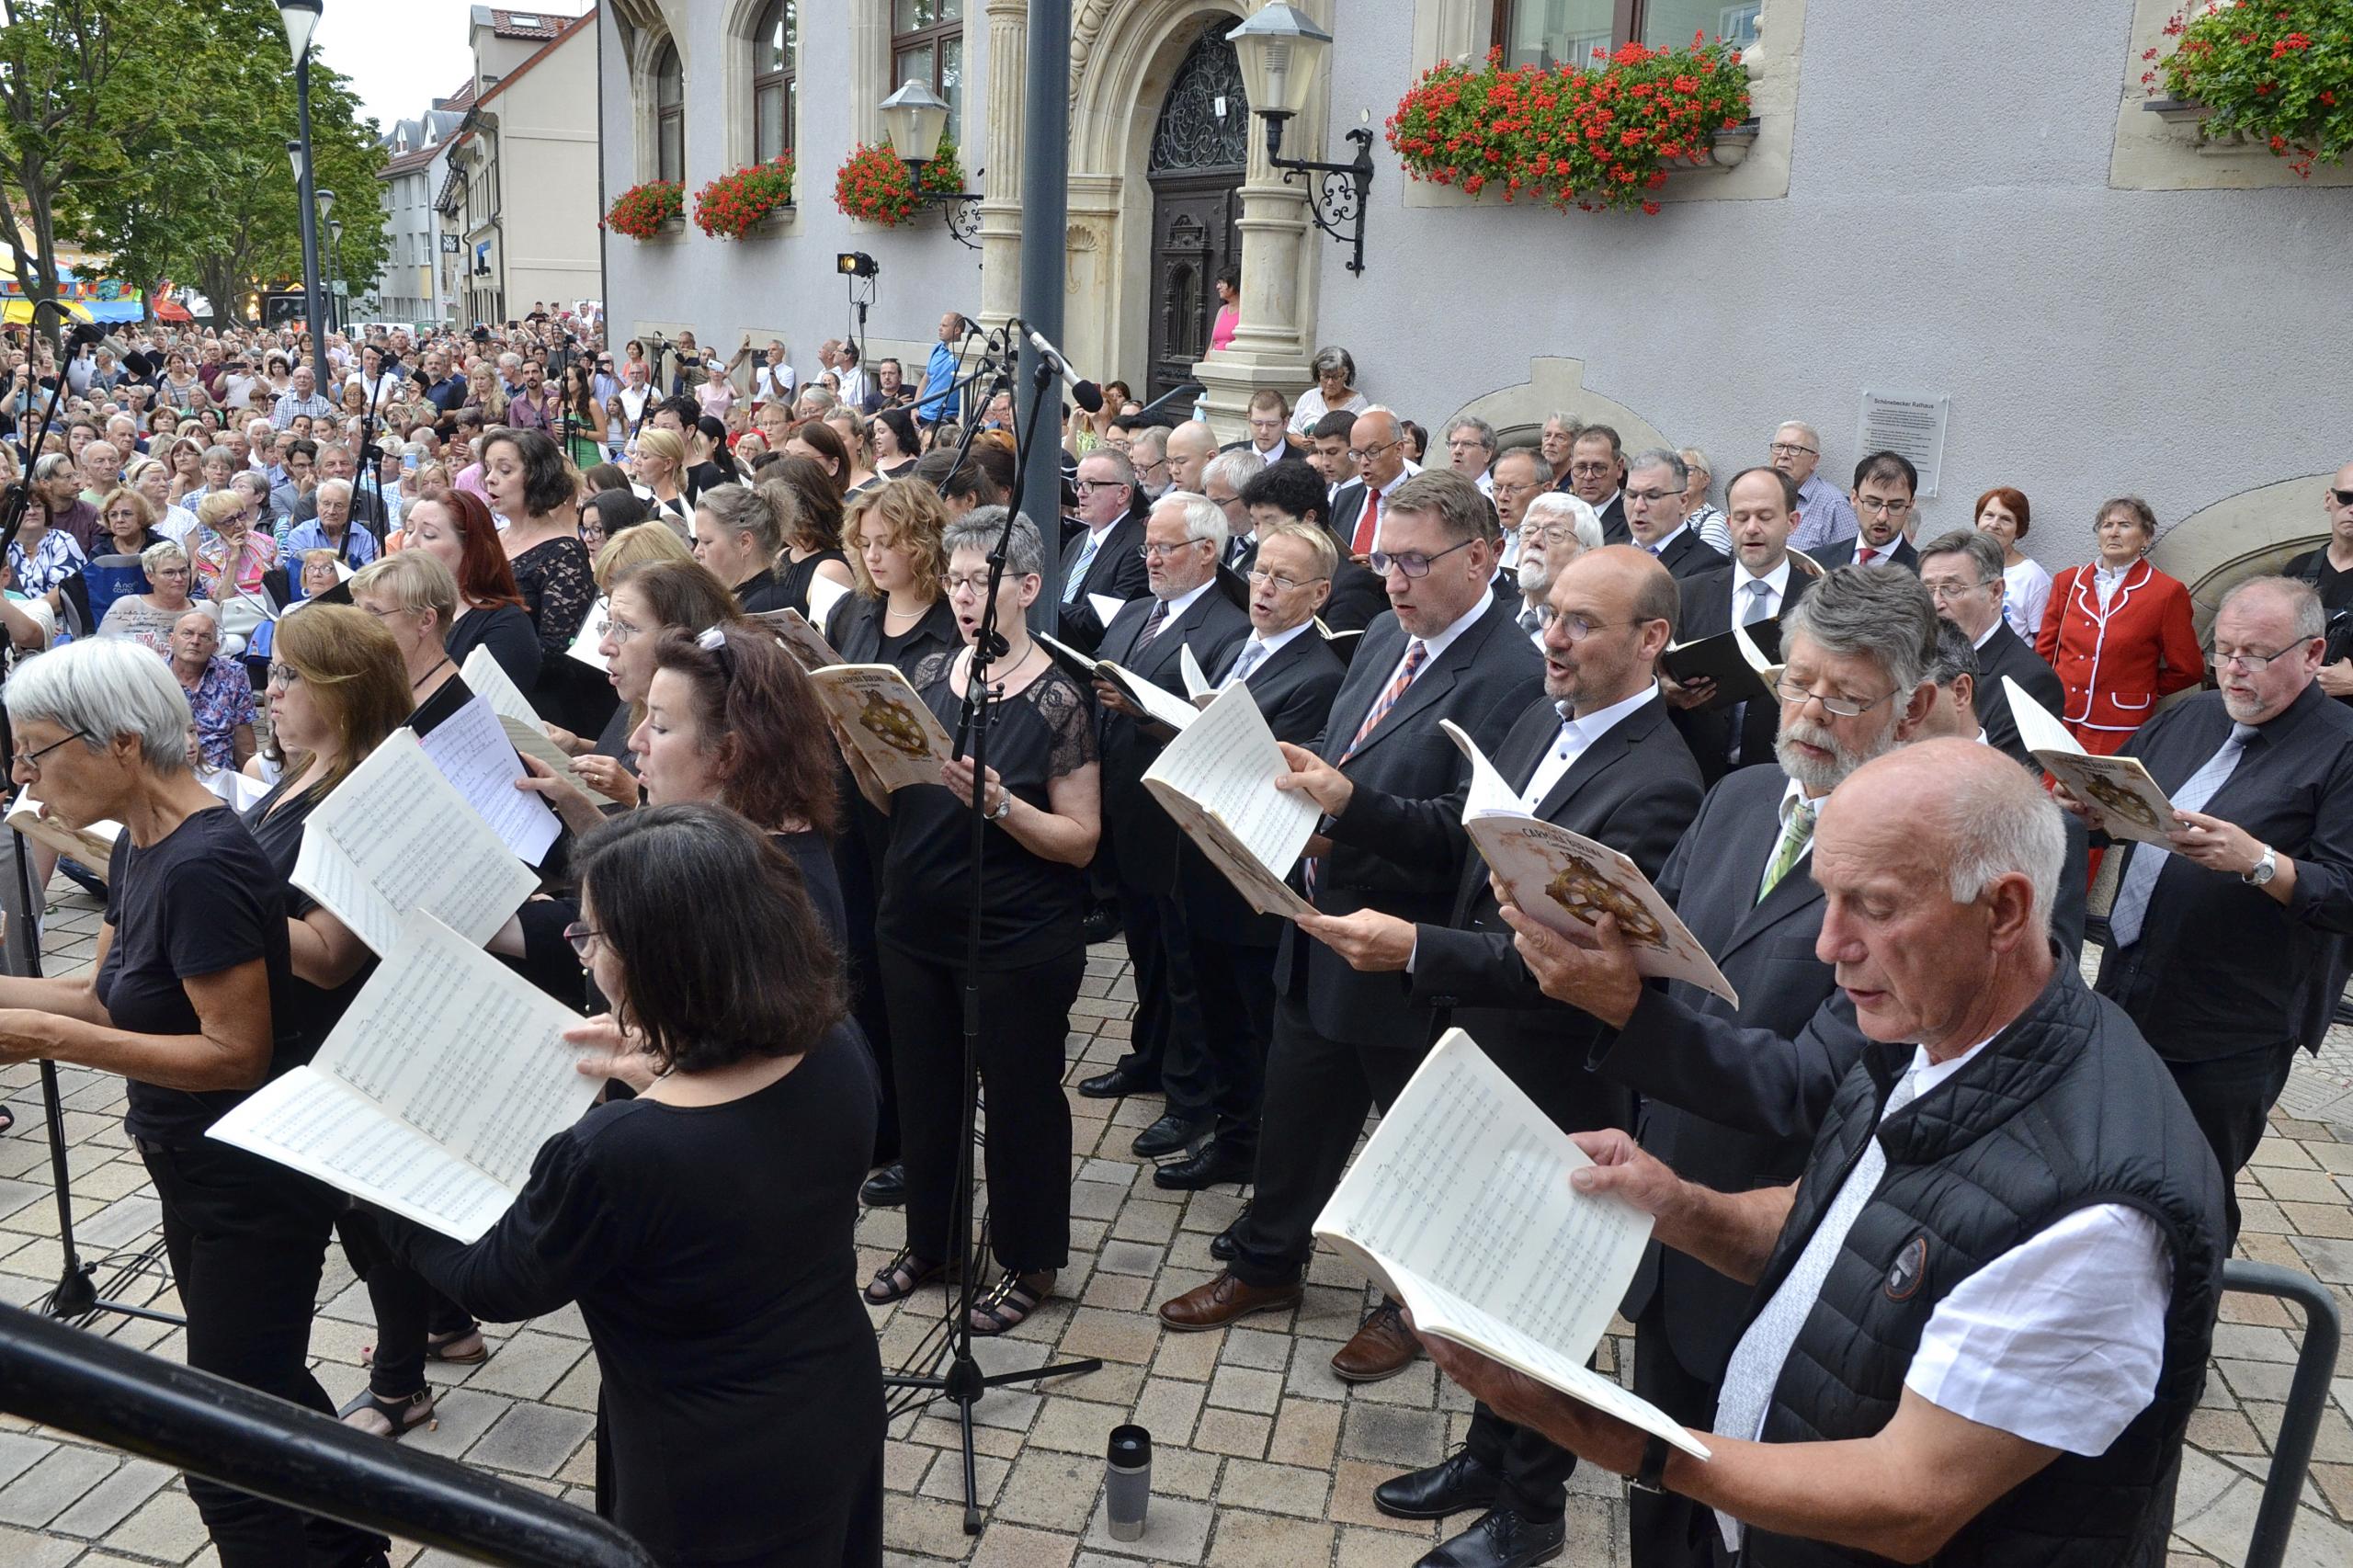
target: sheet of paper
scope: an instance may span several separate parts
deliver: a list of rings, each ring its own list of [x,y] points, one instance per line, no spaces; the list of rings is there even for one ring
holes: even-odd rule
[[[2003,677],[2013,718],[2029,750],[2071,794],[2100,812],[2106,831],[2113,837],[2145,843],[2175,854],[2169,835],[2177,821],[2172,801],[2137,757],[2088,755],[2065,726],[2006,676]]]
[[[1189,644],[1180,647],[1179,660],[1180,673],[1187,698],[1198,706],[1206,706],[1208,700],[1215,695],[1216,687],[1204,673]]]
[[[420,741],[421,747],[444,777],[474,809],[517,858],[531,866],[539,866],[561,832],[561,822],[540,794],[517,789],[515,782],[526,773],[499,718],[486,699],[477,694]]]
[[[460,675],[471,692],[487,700],[497,714],[512,745],[521,755],[531,756],[546,764],[559,776],[595,798],[598,798],[573,767],[570,757],[551,742],[535,710],[485,647],[477,647],[460,665]]]
[[[231,768],[215,768],[202,774],[202,781],[210,791],[242,814],[267,795],[270,786]]]
[[[1230,829],[1235,840],[1279,881],[1287,877],[1302,854],[1322,813],[1304,791],[1279,791],[1272,781],[1290,771],[1275,739],[1247,687],[1234,686],[1221,693],[1162,754],[1144,775],[1148,786],[1154,778],[1183,795]]]
[[[807,595],[810,608],[807,619],[813,628],[821,628],[827,623],[838,601],[853,591],[849,586],[836,582],[820,574],[812,575]],[[839,662],[837,656],[833,662]]]
[[[608,669],[608,663],[599,647],[609,626],[609,600],[601,596],[595,600],[579,633],[568,650],[568,656],[600,671]]]
[[[313,812],[307,823],[290,881],[315,898],[380,955],[388,954],[400,935],[402,919],[414,909],[434,915],[479,948],[494,935],[540,882],[429,760],[413,733],[397,729]]]
[[[808,672],[843,664],[841,657],[812,622],[797,611],[788,608],[780,610],[756,613],[748,618],[768,627]]]
[[[1114,596],[1090,594],[1086,596],[1089,606],[1094,610],[1099,621],[1107,627],[1127,602]]]
[[[1607,1394],[1584,1369],[1617,1310],[1651,1233],[1651,1219],[1623,1200],[1579,1194],[1567,1176],[1588,1159],[1462,1031],[1451,1029],[1424,1061],[1347,1172],[1316,1221],[1315,1233],[1373,1263],[1413,1307],[1418,1323],[1621,1415],[1647,1405],[1620,1390]],[[1707,1451],[1653,1411],[1671,1438],[1703,1459]]]
[[[1146,776],[1144,785],[1177,825],[1256,912],[1294,919],[1314,912],[1313,905],[1248,851],[1222,819],[1211,813],[1164,780]]]
[[[1183,733],[1196,721],[1201,710],[1186,699],[1180,698],[1140,676],[1110,661],[1105,659],[1097,662],[1097,675],[1108,680],[1150,720]]]
[[[2001,678],[2011,713],[2025,748],[2031,753],[2055,752],[2078,756],[2087,755],[2082,744],[2060,720],[2035,699],[2012,676],[2005,676]]]
[[[103,880],[109,867],[113,845],[122,830],[117,822],[100,820],[80,829],[72,828],[61,819],[47,815],[28,785],[21,790],[7,812],[6,824],[24,835],[77,861]]]
[[[1032,636],[1065,671],[1083,683],[1091,681],[1095,676],[1097,662],[1092,656],[1044,632],[1033,631]]]
[[[1472,817],[1495,812],[1518,813],[1521,810],[1521,792],[1513,789],[1467,733],[1451,720],[1442,720],[1439,726],[1467,758],[1472,771],[1463,813],[1466,822]]]
[[[308,1066],[255,1095],[215,1128],[213,1135],[296,1165],[346,1190],[377,1199],[464,1242],[478,1239],[520,1190],[541,1145],[586,1111],[599,1085],[575,1070],[576,1053],[562,1038],[577,1017],[438,921],[418,912],[402,923],[397,942]]]
[[[940,765],[952,756],[952,741],[935,715],[895,666],[835,665],[813,675],[813,683],[839,725],[839,739],[855,748],[886,790],[893,790],[917,784],[938,784]]]

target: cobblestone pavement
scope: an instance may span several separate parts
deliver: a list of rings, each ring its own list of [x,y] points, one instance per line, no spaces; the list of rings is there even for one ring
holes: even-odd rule
[[[1213,1272],[1206,1244],[1239,1210],[1238,1190],[1163,1194],[1126,1146],[1159,1102],[1108,1106],[1074,1096],[1074,1261],[1054,1301],[1003,1342],[981,1342],[990,1369],[1099,1356],[1102,1370],[1030,1390],[995,1392],[978,1407],[979,1477],[989,1522],[976,1543],[962,1535],[955,1424],[927,1412],[894,1422],[888,1454],[887,1537],[893,1563],[1102,1568],[1154,1563],[1403,1568],[1439,1538],[1438,1528],[1384,1519],[1370,1505],[1372,1485],[1395,1471],[1434,1460],[1462,1436],[1470,1404],[1423,1360],[1392,1381],[1352,1388],[1335,1380],[1326,1364],[1368,1302],[1362,1281],[1330,1255],[1317,1257],[1301,1309],[1208,1335],[1164,1335],[1150,1309]],[[163,1468],[0,1415],[0,1565],[28,1568],[213,1561],[180,1483]],[[435,1367],[439,1424],[406,1440],[589,1506],[596,1369],[576,1310],[494,1331],[495,1355],[475,1369]],[[2303,1061],[2241,1187],[2244,1256],[2309,1270],[2353,1302],[2353,1036],[2339,1030],[2319,1059]],[[2225,1301],[2210,1384],[2183,1467],[2174,1564],[2242,1560],[2298,1341],[2295,1318],[2277,1301],[2234,1297]],[[132,1256],[154,1242],[155,1202],[120,1129],[119,1081],[67,1071],[65,1111],[79,1243],[88,1256]],[[53,1284],[61,1256],[32,1069],[0,1072],[18,1127],[0,1142],[0,1300],[27,1304]],[[2325,1418],[2290,1562],[2353,1565],[2353,1379],[2346,1379]],[[1108,1429],[1132,1419],[1154,1432],[1155,1498],[1143,1540],[1114,1544],[1103,1529],[1098,1488]],[[374,1337],[364,1295],[332,1249],[312,1347],[320,1378],[338,1402],[361,1386],[360,1348]],[[1101,1070],[1122,1050],[1133,994],[1116,949],[1097,949],[1071,1022],[1071,1080]],[[1568,1566],[1599,1568],[1625,1562],[1623,1502],[1615,1478],[1579,1476],[1571,1488]],[[44,940],[54,973],[87,960],[99,915],[94,901],[74,893],[57,900]],[[903,1360],[941,1315],[936,1289],[876,1317],[887,1362]],[[899,1214],[871,1211],[858,1230],[862,1267],[879,1267],[901,1240]],[[179,1353],[178,1333],[123,1321],[101,1329],[168,1358]],[[1622,1369],[1630,1344],[1621,1331],[1601,1351],[1604,1368]],[[142,1301],[157,1287],[133,1279],[125,1296]],[[396,1562],[443,1561],[408,1548]]]

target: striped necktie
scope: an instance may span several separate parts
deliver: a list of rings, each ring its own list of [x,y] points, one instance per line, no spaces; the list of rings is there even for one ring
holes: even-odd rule
[[[1810,842],[1817,810],[1814,801],[1801,795],[1792,808],[1764,876],[1756,899],[1761,903],[1793,868]]]
[[[1131,655],[1145,647],[1160,631],[1167,619],[1167,604],[1165,600],[1155,599],[1146,620],[1131,650]]]
[[[1345,766],[1402,698],[1427,660],[1427,644],[1419,639],[1411,640],[1405,658],[1394,678],[1375,702],[1335,766]],[[1304,884],[1310,900],[1315,896],[1320,877],[1320,858],[1311,858],[1304,862]]]
[[[2110,908],[2109,925],[2114,947],[2120,950],[2133,944],[2142,932],[2154,890],[2170,854],[2159,845],[2136,844],[2132,851]],[[2240,761],[2247,743],[2259,733],[2253,725],[2234,722],[2232,733],[2208,761],[2170,797],[2177,812],[2201,812],[2229,779]]]
[[[1064,604],[1075,604],[1082,590],[1086,576],[1109,530],[1106,529],[1101,536],[1090,534],[1079,556],[1068,573],[1063,598]]]

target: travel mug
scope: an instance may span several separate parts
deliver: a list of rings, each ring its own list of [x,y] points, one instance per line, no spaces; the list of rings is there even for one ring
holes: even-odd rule
[[[1151,1436],[1147,1429],[1138,1425],[1121,1425],[1110,1432],[1107,1459],[1106,1492],[1108,1531],[1115,1540],[1129,1541],[1139,1540],[1144,1528],[1151,1488]]]

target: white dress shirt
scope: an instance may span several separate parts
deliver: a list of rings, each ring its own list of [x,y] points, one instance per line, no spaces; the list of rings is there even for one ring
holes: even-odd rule
[[[1688,531],[1688,523],[1679,523],[1675,529],[1654,543],[1639,546],[1654,557],[1658,557],[1680,536]]]
[[[2097,566],[2095,572],[2095,585],[2099,604],[2103,611],[2109,609],[2112,597],[2125,576],[2138,562],[2123,567],[2113,567],[2104,564]]]
[[[1532,814],[1582,754],[1607,734],[1614,727],[1660,696],[1655,682],[1616,703],[1580,719],[1572,716],[1565,702],[1558,703],[1562,722],[1554,743],[1538,761],[1521,798],[1521,808]]]
[[[1268,636],[1263,636],[1255,630],[1237,651],[1234,661],[1226,676],[1218,686],[1221,690],[1235,683],[1235,672],[1245,670],[1245,660],[1249,660],[1248,672],[1255,674],[1269,659],[1302,633],[1313,631],[1311,619]],[[1264,650],[1250,660],[1251,649]]]
[[[1474,606],[1439,633],[1427,638],[1415,638],[1409,636],[1398,658],[1378,689],[1384,691],[1394,682],[1415,642],[1420,642],[1427,651],[1416,677],[1427,672],[1459,636],[1481,619],[1494,603],[1494,593],[1491,584]]]
[[[1769,586],[1765,597],[1768,617],[1778,617],[1784,607],[1790,576],[1793,564],[1790,557],[1785,554],[1780,563],[1772,571],[1759,578],[1751,574],[1744,564],[1733,575],[1733,590],[1727,630],[1744,623],[1746,609],[1753,597],[1749,585],[1752,582],[1762,581]]]

